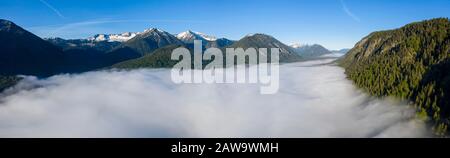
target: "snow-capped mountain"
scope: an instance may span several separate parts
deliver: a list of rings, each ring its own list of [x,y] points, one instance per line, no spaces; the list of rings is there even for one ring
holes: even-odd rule
[[[205,33],[195,32],[189,30],[184,32],[183,32],[176,35],[177,38],[186,43],[193,43],[194,41],[194,40],[211,41],[216,41],[217,39],[216,37],[204,34]]]
[[[194,32],[205,39],[209,41],[215,41],[218,39],[214,36],[208,35],[198,32]]]
[[[296,49],[306,46],[306,44],[294,43],[295,44],[292,44],[289,46]]]
[[[218,38],[214,36],[208,35],[203,33],[191,31],[189,30],[175,35],[178,39],[186,44],[193,44],[194,42],[194,40],[200,40],[203,42],[203,46],[206,48],[212,48],[210,47],[220,48],[232,45],[234,42],[234,41],[224,38]]]
[[[158,39],[162,38],[166,40],[173,41],[177,40],[177,38],[171,34],[163,30],[156,28],[150,28],[152,29],[147,29],[143,32],[138,34],[137,38],[138,37],[152,37],[154,39]]]
[[[132,39],[122,43],[121,45],[114,50],[114,52],[118,53],[135,54],[138,56],[143,56],[143,55],[152,53],[154,50],[170,45],[183,45],[184,43],[173,35],[165,31],[159,29],[153,28],[149,29],[148,29],[143,32],[138,34]]]
[[[92,37],[88,38],[88,40],[93,41],[100,42],[104,41],[113,42],[125,42],[133,38],[139,34],[141,33],[131,32],[124,32],[126,33],[118,34],[98,34]]]

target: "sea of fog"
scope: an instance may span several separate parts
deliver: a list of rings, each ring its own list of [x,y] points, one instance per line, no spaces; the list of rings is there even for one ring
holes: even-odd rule
[[[92,72],[76,75],[60,75],[45,79],[39,79],[28,77],[16,86],[0,95],[0,137],[178,137],[274,137],[278,138],[293,137],[428,137],[428,132],[425,124],[415,118],[414,110],[401,101],[390,99],[375,99],[358,90],[346,77],[342,68],[328,64],[333,59],[328,59],[281,65],[279,92],[273,95],[260,95],[260,86],[251,84],[175,84],[171,81],[170,70],[153,70],[145,69],[130,71],[108,71]]]

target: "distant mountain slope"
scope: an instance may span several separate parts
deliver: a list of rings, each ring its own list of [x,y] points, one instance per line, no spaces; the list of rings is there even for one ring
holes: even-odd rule
[[[290,47],[284,44],[273,37],[268,35],[262,34],[252,34],[254,35],[250,35],[246,36],[240,40],[231,45],[230,48],[245,48],[243,49],[252,48],[258,49],[261,48],[268,48],[268,52],[272,48],[280,48],[280,62],[287,62],[296,61],[301,58],[298,54],[296,54],[294,50]]]
[[[92,49],[97,51],[106,52],[113,50],[113,49],[121,44],[121,42],[115,42],[101,41],[82,39],[70,39],[68,40],[60,38],[47,38],[45,40],[63,49],[63,50],[80,49],[89,50],[87,49]]]
[[[235,41],[224,38],[220,38],[214,41],[209,41],[205,47],[208,48],[214,47],[215,48],[222,48],[231,46]]]
[[[331,51],[332,53],[339,54],[346,54],[351,50],[349,49],[343,49],[339,50],[335,50]]]
[[[333,53],[324,47],[320,45],[316,44],[312,45],[304,45],[300,46],[296,45],[292,46],[297,54],[305,58],[311,58],[318,57],[329,54],[331,54]]]
[[[121,42],[96,41],[92,40],[80,39],[75,39],[67,40],[59,38],[51,38],[46,40],[55,45],[63,49],[65,55],[69,61],[65,64],[69,64],[72,70],[68,72],[83,72],[101,68],[106,67],[121,61],[131,59],[139,56],[128,57],[120,56],[118,57],[113,54],[107,54],[121,44]]]
[[[0,20],[0,75],[15,75],[20,74],[31,75],[46,76],[61,72],[64,70],[63,66],[67,60],[67,59],[61,49],[29,32],[9,21],[5,20]]]
[[[115,64],[111,66],[112,68],[125,69],[129,69],[148,68],[170,68],[174,66],[179,61],[175,61],[171,60],[171,55],[173,50],[180,47],[185,47],[182,45],[170,45],[158,49],[156,50],[152,53],[139,58],[130,60]]]
[[[396,30],[382,31],[373,33],[361,40],[340,62],[346,69],[346,74],[359,86],[371,94],[378,96],[395,96],[412,100],[417,106],[420,116],[429,116],[435,123],[435,132],[438,134],[443,134],[448,131],[448,126],[450,123],[450,21],[445,18],[439,18],[410,24]]]

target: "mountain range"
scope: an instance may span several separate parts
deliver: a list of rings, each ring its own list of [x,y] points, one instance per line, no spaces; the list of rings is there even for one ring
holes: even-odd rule
[[[168,45],[155,50],[153,53],[144,55],[145,56],[135,59],[126,61],[113,65],[112,68],[126,69],[147,68],[165,68],[175,66],[176,62],[171,60],[171,52],[175,49],[180,47],[184,47],[190,50],[192,54],[193,50],[192,43],[188,43],[184,45]],[[263,48],[280,48],[280,61],[286,62],[295,61],[302,58],[294,52],[291,47],[285,45],[274,38],[268,35],[262,34],[256,34],[247,36],[240,40],[235,42],[231,45],[225,48],[242,48],[246,49],[251,47],[256,49]],[[187,38],[180,38],[185,39],[185,42],[190,42],[190,40],[186,40]],[[201,40],[199,35],[195,40]],[[226,50],[222,49],[225,56]],[[205,64],[209,63],[206,60],[204,63]]]
[[[183,46],[189,48],[193,48],[193,41],[198,40],[202,41],[204,49],[213,47],[220,48],[268,48],[280,48],[281,52],[280,57],[280,62],[288,62],[297,60],[303,58],[320,56],[320,55],[332,53],[319,45],[315,45],[299,48],[294,48],[284,44],[270,35],[260,34],[254,34],[248,35],[237,41],[230,40],[225,38],[219,38],[199,32],[187,31],[177,34],[171,34],[167,32],[156,28],[148,29],[142,32],[127,32],[120,34],[98,34],[86,39],[74,39],[48,38],[43,40],[11,22],[6,20],[2,20],[2,38],[12,38],[16,39],[20,36],[23,41],[6,40],[11,43],[3,42],[1,48],[5,48],[6,52],[16,52],[14,53],[4,53],[4,61],[1,62],[5,67],[10,66],[9,72],[5,70],[1,71],[0,74],[4,76],[22,74],[29,75],[33,75],[45,77],[60,73],[71,73],[88,71],[108,67],[120,63],[130,63],[143,57],[149,59],[156,50],[173,45]],[[32,62],[26,61],[29,60],[28,52],[37,56]],[[7,34],[7,27],[9,31],[24,32],[26,33]],[[20,62],[13,62],[17,65],[8,64],[7,60],[11,61],[16,60]],[[10,48],[15,44],[21,46]],[[146,65],[156,65],[153,63],[143,64]],[[22,50],[18,48],[28,48],[28,50]],[[36,65],[25,65],[34,63]],[[39,50],[44,51],[44,53],[39,52]],[[155,60],[145,60],[151,62]],[[19,60],[23,58],[23,62]],[[24,64],[23,66],[16,64]],[[129,60],[131,62],[124,62]]]
[[[289,62],[298,60],[303,57],[295,53],[294,49],[284,44],[271,36],[263,34],[259,34],[249,35],[237,41],[231,40],[224,38],[217,38],[213,36],[198,32],[188,31],[177,34],[172,34],[162,30],[154,28],[148,29],[142,32],[128,32],[120,34],[98,34],[85,39],[73,39],[51,38],[42,39],[10,21],[0,19],[0,59],[0,76],[7,78],[18,75],[32,75],[40,77],[46,77],[62,73],[77,73],[106,68],[116,65],[124,65],[135,61],[151,63],[139,64],[140,65],[147,65],[151,67],[168,66],[172,65],[163,63],[172,63],[168,57],[169,50],[175,46],[181,46],[192,49],[194,40],[199,40],[203,42],[203,49],[214,47],[222,49],[227,48],[248,48],[252,47],[257,48],[280,48],[281,52],[280,62]]]

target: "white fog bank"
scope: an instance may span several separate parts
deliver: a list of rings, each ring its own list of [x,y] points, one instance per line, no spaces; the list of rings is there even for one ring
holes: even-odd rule
[[[172,83],[169,70],[138,70],[127,72],[93,72],[76,75],[62,75],[42,80],[29,77],[14,88],[19,92],[4,96],[0,101],[0,137],[184,137],[274,137],[278,138],[289,137],[427,137],[427,131],[424,123],[414,119],[414,110],[399,101],[387,99],[373,99],[359,91],[346,79],[342,68],[329,65],[319,65],[332,60],[315,61],[282,65],[280,75],[280,91],[274,95],[260,95],[260,85],[224,84],[203,84],[197,85],[187,84],[177,85]]]

